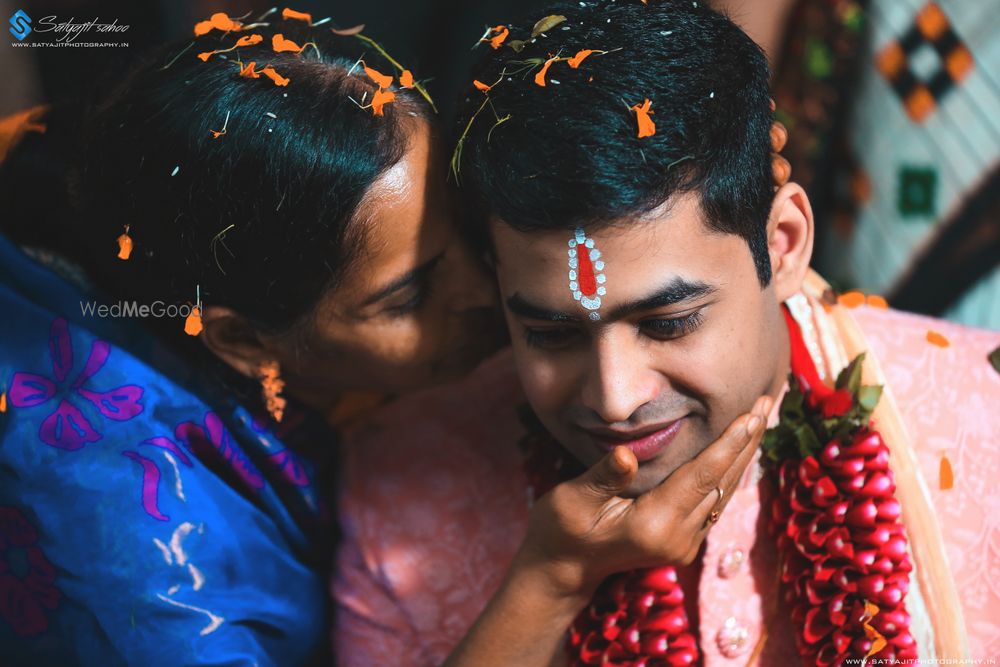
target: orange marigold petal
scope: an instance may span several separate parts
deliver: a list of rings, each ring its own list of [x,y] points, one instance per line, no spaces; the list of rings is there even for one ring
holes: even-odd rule
[[[473,84],[475,88],[483,92],[488,92],[493,87],[478,80],[473,80]]]
[[[381,88],[388,88],[392,85],[393,77],[388,75],[385,75],[370,67],[366,66],[364,68],[365,73]]]
[[[385,104],[393,102],[395,98],[395,93],[390,91],[380,89],[375,92],[372,99],[371,106],[374,116],[384,116],[383,107]]]
[[[213,14],[210,18],[210,22],[214,28],[224,31],[229,31],[238,30],[242,27],[241,23],[230,18],[227,14],[220,12]]]
[[[289,82],[289,79],[282,76],[274,70],[272,66],[268,66],[259,71],[259,73],[264,75],[271,79],[275,84],[277,86],[287,86]]]
[[[412,74],[409,69],[404,69],[399,78],[400,85],[404,88],[410,88],[415,85],[414,78]]]
[[[855,308],[864,304],[866,300],[865,296],[861,291],[854,290],[839,295],[837,298],[838,303],[848,308]]]
[[[299,53],[304,48],[292,40],[284,38],[283,34],[279,33],[272,36],[272,47],[275,52],[290,52]]]
[[[184,329],[185,333],[191,336],[196,336],[200,334],[203,329],[203,327],[200,309],[195,305],[185,320]]]
[[[490,44],[493,49],[499,49],[504,41],[506,40],[509,35],[509,31],[507,27],[503,26],[498,26],[493,29],[496,34],[489,40]]]
[[[643,138],[655,135],[656,129],[654,121],[649,117],[652,113],[651,106],[651,101],[646,97],[642,105],[634,105],[630,108],[636,113],[638,129],[637,138]]]
[[[927,341],[932,344],[942,348],[946,348],[950,346],[950,342],[947,337],[940,333],[932,330],[928,330],[926,336]]]
[[[2,392],[0,395],[0,413],[5,413],[7,410],[7,401],[6,392]]]
[[[199,22],[195,24],[194,28],[194,32],[195,36],[201,36],[206,34],[215,28],[214,27],[211,20],[205,20]]]
[[[940,461],[939,468],[939,486],[941,490],[948,490],[954,487],[954,478],[952,466],[947,456],[943,455]]]
[[[593,50],[587,49],[578,51],[572,58],[567,60],[567,62],[571,68],[575,69],[579,67],[583,60],[593,53]]]
[[[539,86],[544,87],[546,86],[546,82],[545,78],[550,67],[556,60],[556,58],[550,58],[545,62],[540,70],[535,74],[534,82]]]
[[[866,302],[869,307],[884,309],[886,309],[889,307],[887,302],[885,298],[881,296],[877,295],[867,295]]]
[[[238,39],[235,45],[237,47],[243,47],[255,45],[263,41],[263,37],[259,34],[254,34],[252,35],[244,36]]]
[[[240,76],[248,78],[259,78],[260,73],[255,70],[256,61],[251,61],[245,65],[241,66],[240,71]]]
[[[285,19],[301,20],[312,24],[312,17],[310,13],[301,12],[285,7],[282,12],[282,18]]]
[[[128,260],[133,248],[133,241],[127,233],[124,233],[117,238],[119,249],[117,256],[119,259]]]

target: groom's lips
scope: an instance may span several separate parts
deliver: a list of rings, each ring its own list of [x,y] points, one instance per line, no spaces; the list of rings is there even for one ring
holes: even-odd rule
[[[684,422],[683,417],[676,420],[659,424],[655,426],[626,432],[607,429],[586,430],[591,439],[603,449],[610,451],[619,446],[627,447],[632,451],[640,463],[653,459],[666,449],[675,438]]]

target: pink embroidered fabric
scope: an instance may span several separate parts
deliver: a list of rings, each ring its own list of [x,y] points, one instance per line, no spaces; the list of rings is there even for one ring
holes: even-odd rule
[[[518,443],[521,432],[515,406],[523,402],[508,350],[487,362],[463,382],[423,393],[388,406],[346,444],[340,512],[344,533],[332,588],[337,610],[332,639],[340,666],[348,667],[383,665],[426,667],[441,665],[496,589],[524,533],[529,508]],[[1000,478],[1000,375],[990,366],[986,355],[1000,344],[1000,334],[902,313],[863,307],[853,311],[880,362],[899,405],[937,509],[965,617],[972,658],[1000,657],[1000,491],[993,481]],[[756,481],[751,468],[708,538],[700,562],[679,572],[687,597],[698,602],[696,620],[704,666],[745,665],[769,617],[768,638],[757,665],[776,667],[798,664],[790,622],[775,598],[776,553],[762,523],[761,509],[765,483]],[[939,490],[938,473],[941,454],[946,452],[956,473],[954,489]],[[926,342],[929,328],[946,336],[952,344],[944,349]]]

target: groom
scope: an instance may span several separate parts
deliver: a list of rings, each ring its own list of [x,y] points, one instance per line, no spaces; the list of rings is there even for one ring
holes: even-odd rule
[[[990,658],[1000,652],[1000,589],[976,582],[988,562],[989,507],[1000,498],[986,480],[998,470],[996,409],[1000,379],[986,360],[1000,336],[864,305],[853,311],[831,299],[827,285],[809,270],[814,227],[808,197],[796,183],[773,187],[767,66],[761,51],[731,22],[696,2],[563,4],[516,24],[474,71],[453,168],[462,186],[484,213],[480,236],[488,238],[512,339],[512,358],[496,358],[463,383],[396,404],[351,448],[343,506],[345,536],[334,593],[341,611],[337,643],[343,664],[440,665],[491,598],[509,600],[502,577],[527,526],[526,490],[540,491],[537,447],[526,465],[516,446],[524,436],[513,410],[520,396],[510,364],[541,427],[527,438],[551,437],[583,466],[592,466],[618,445],[630,450],[640,465],[621,497],[641,497],[701,453],[761,394],[781,397],[791,370],[798,389],[828,420],[863,415],[861,435],[877,428],[887,449],[894,484],[878,506],[880,520],[902,505],[902,519],[886,524],[886,534],[908,538],[895,560],[873,551],[886,576],[865,596],[864,616],[850,620],[873,628],[855,647],[837,631],[838,601],[821,566],[810,583],[811,604],[779,595],[775,574],[782,543],[769,534],[771,480],[755,459],[691,566],[676,568],[683,630],[656,646],[624,608],[621,616],[596,616],[605,625],[570,629],[572,664],[632,655],[715,664],[802,664],[812,644],[851,655]],[[831,407],[834,377],[863,351],[865,383],[888,385],[874,411]],[[859,464],[870,482],[885,461],[874,453]],[[897,616],[883,585],[906,599]],[[479,625],[466,646],[487,646]],[[945,482],[946,461],[959,483]]]

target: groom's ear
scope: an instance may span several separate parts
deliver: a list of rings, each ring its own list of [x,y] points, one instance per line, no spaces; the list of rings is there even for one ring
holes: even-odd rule
[[[773,286],[777,300],[781,302],[798,292],[801,288],[810,265],[814,239],[814,221],[810,203],[804,189],[796,183],[790,182],[781,187],[775,194],[767,224],[767,234]]]

